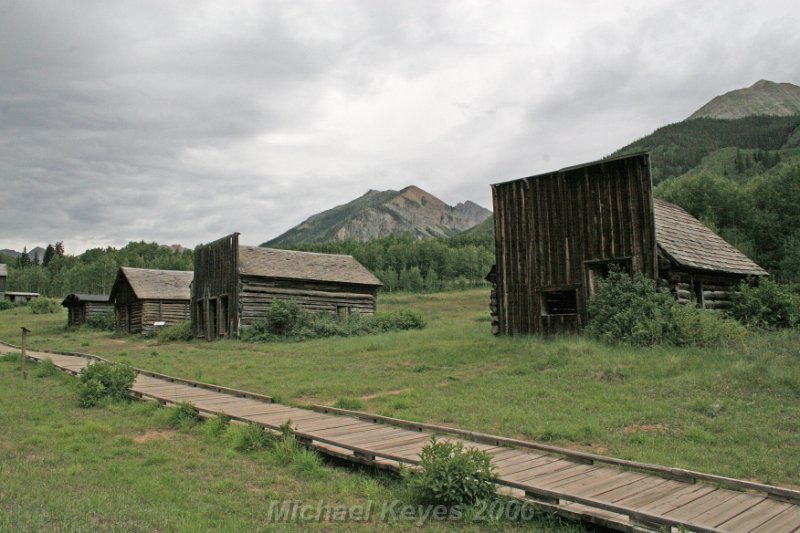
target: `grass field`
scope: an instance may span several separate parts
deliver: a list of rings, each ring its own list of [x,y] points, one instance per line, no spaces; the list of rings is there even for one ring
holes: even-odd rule
[[[315,530],[418,531],[419,513],[403,518],[399,510],[413,500],[397,477],[325,464],[311,452],[288,454],[272,450],[243,453],[235,450],[236,437],[242,426],[230,426],[214,433],[214,422],[174,430],[168,423],[173,409],[159,408],[155,402],[110,405],[89,409],[77,408],[75,379],[59,372],[52,376],[21,378],[14,360],[0,359],[0,531],[148,531],[300,531]],[[372,504],[368,522],[308,521],[271,522],[270,501],[298,501],[316,505],[321,501],[327,510],[339,506],[360,509]],[[484,531],[488,529],[515,531],[580,531],[576,526],[542,515],[529,522],[426,521],[424,531]]]
[[[611,347],[583,338],[494,338],[489,331],[487,290],[438,294],[382,296],[378,306],[383,311],[407,306],[423,312],[429,323],[425,330],[341,339],[328,339],[294,343],[248,344],[235,341],[158,344],[154,340],[137,337],[117,338],[108,333],[65,329],[65,315],[32,315],[23,308],[0,313],[0,339],[16,341],[20,324],[33,330],[32,347],[90,352],[152,370],[260,392],[292,404],[337,404],[387,415],[548,442],[619,457],[792,486],[800,484],[800,333],[753,334],[739,346],[706,349],[660,347],[651,349]]]

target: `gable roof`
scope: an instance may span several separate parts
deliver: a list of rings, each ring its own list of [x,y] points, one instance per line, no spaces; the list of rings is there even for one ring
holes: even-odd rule
[[[658,246],[670,259],[683,266],[700,270],[762,276],[769,275],[766,271],[702,223],[680,207],[656,198],[654,204],[656,239]]]
[[[173,300],[190,300],[190,285],[193,278],[193,271],[182,271],[147,269],[127,267],[120,267],[117,278],[111,291],[111,297],[115,294],[118,285],[124,277],[127,281],[138,299]]]
[[[378,279],[352,256],[294,251],[242,245],[239,248],[239,272],[244,275],[271,277],[286,279],[314,281],[321,281],[376,286],[383,285]]]
[[[103,303],[110,303],[109,295],[84,294],[80,293],[71,293],[64,298],[61,305],[66,306],[72,303],[82,302]]]

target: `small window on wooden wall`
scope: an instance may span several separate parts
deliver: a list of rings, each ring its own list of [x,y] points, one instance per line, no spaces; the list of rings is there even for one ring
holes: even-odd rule
[[[588,278],[588,283],[589,295],[595,294],[598,286],[598,281],[607,277],[612,270],[616,269],[631,274],[631,264],[629,259],[618,259],[620,260],[598,261],[592,261],[586,263]]]
[[[576,290],[571,290],[551,291],[541,293],[541,310],[542,316],[563,315],[573,315],[577,314],[577,299]]]

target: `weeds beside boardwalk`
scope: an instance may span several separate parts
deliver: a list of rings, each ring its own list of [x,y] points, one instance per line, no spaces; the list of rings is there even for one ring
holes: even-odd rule
[[[107,405],[89,409],[78,408],[75,378],[60,372],[22,379],[12,359],[0,361],[0,531],[306,531],[310,530],[339,531],[418,531],[418,516],[408,519],[381,512],[387,503],[398,502],[390,511],[412,502],[406,488],[396,478],[325,465],[312,452],[287,446],[238,452],[246,426],[227,426],[219,418],[200,424],[182,418],[178,409],[162,409],[154,402]],[[503,531],[578,531],[577,527],[545,516],[528,523],[425,521],[425,531],[484,531],[488,528]],[[305,519],[282,518],[275,513],[276,505],[292,510],[306,504],[310,509],[364,509],[372,501],[369,521],[318,521],[312,511]]]
[[[708,348],[615,348],[579,337],[548,340],[529,338],[494,338],[490,333],[487,290],[426,295],[401,295],[381,297],[380,310],[408,307],[422,312],[428,323],[426,330],[292,343],[249,344],[234,341],[157,344],[152,340],[82,330],[66,332],[62,315],[31,315],[22,310],[4,311],[0,317],[0,339],[14,339],[22,322],[35,332],[29,339],[33,347],[91,352],[148,369],[272,395],[286,403],[346,404],[381,414],[542,441],[619,457],[781,484],[800,485],[800,333],[751,334],[739,346]]]

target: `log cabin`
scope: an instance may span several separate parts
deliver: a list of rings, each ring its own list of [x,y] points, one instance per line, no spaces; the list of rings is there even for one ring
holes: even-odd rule
[[[375,314],[377,290],[383,284],[352,256],[293,251],[240,245],[238,232],[195,249],[194,278],[191,291],[191,311],[193,335],[211,340],[222,337],[238,336],[240,330],[265,317],[273,302],[279,300],[291,300],[307,311],[336,313],[340,315],[359,314]]]
[[[150,334],[154,331],[155,322],[165,322],[166,326],[189,320],[190,285],[193,277],[192,271],[176,271],[120,267],[110,293],[109,299],[114,304],[116,330],[121,332]]]
[[[730,305],[731,295],[741,281],[768,275],[763,269],[680,207],[653,198],[649,154],[642,153],[570,167],[557,171],[492,185],[495,223],[496,264],[489,278],[493,284],[491,305],[493,333],[509,335],[539,333],[545,334],[578,333],[588,320],[587,302],[596,289],[597,280],[607,275],[612,266],[632,274],[638,272],[655,281],[660,290],[668,291],[683,303],[693,302],[707,309],[724,309]]]
[[[73,326],[79,326],[85,324],[88,319],[110,311],[113,312],[114,307],[108,295],[99,295],[72,293],[65,297],[61,305],[67,308],[68,312],[68,325]]]

